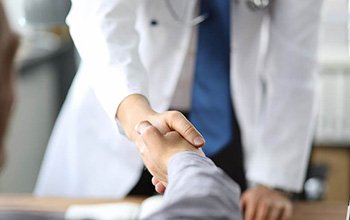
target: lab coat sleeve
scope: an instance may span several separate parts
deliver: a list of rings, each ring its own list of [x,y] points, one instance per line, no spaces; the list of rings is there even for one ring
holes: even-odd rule
[[[251,162],[248,167],[247,176],[249,181],[280,188],[291,191],[300,191],[302,188],[310,153],[317,111],[318,90],[317,57],[317,44],[322,0],[306,0],[298,2],[291,0],[273,1],[270,19],[269,40],[263,77],[265,84],[265,99],[263,103],[259,128],[260,146],[256,146]]]
[[[67,18],[67,22],[70,28],[70,32],[85,67],[89,69],[89,76],[91,87],[103,107],[111,118],[114,119],[118,107],[121,101],[130,94],[141,94],[147,97],[148,90],[147,86],[148,82],[146,72],[143,66],[138,52],[139,44],[139,36],[135,28],[136,19],[139,1],[135,0],[72,0],[72,8]]]
[[[192,152],[181,152],[172,157],[169,163],[168,172],[169,183],[165,192],[162,208],[158,211],[146,219],[225,219],[238,220],[242,219],[239,203],[240,197],[240,191],[238,185],[232,181],[229,177],[208,158],[205,158]]]

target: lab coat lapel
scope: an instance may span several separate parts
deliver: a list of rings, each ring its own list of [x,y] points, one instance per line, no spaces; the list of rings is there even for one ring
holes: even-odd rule
[[[178,81],[190,43],[191,35],[193,27],[190,23],[194,16],[194,11],[197,1],[195,0],[166,0],[150,0],[144,2],[143,8],[140,13],[139,25],[141,37],[140,55],[146,69],[149,73],[149,85],[153,85],[149,91],[149,98],[152,105],[157,111],[164,111],[169,108],[170,102]],[[175,16],[171,13],[176,13]],[[180,18],[178,20],[176,15]]]

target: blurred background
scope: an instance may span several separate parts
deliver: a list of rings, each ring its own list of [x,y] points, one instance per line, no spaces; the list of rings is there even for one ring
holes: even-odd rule
[[[33,190],[48,140],[55,121],[77,69],[79,60],[65,23],[65,18],[70,8],[70,0],[5,0],[4,2],[11,25],[21,36],[21,45],[18,52],[16,64],[17,72],[17,98],[14,113],[7,140],[7,159],[5,168],[0,177],[0,192],[5,193],[12,192],[29,193]]]
[[[55,120],[66,95],[79,63],[79,59],[69,35],[68,27],[63,23],[70,6],[70,0],[4,0],[5,4],[12,26],[22,37],[22,43],[17,59],[17,100],[16,107],[7,141],[7,163],[5,169],[0,175],[0,193],[31,193],[34,187],[46,146]],[[305,192],[297,197],[310,200],[329,200],[343,201],[347,200],[350,193],[350,43],[350,9],[348,0],[324,0],[322,16],[322,25],[320,33],[319,63],[321,78],[321,106],[318,118],[311,161],[307,179],[305,183]]]

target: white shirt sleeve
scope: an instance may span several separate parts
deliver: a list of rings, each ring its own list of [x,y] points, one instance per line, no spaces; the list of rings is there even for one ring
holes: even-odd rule
[[[147,97],[148,90],[147,86],[148,82],[146,71],[141,62],[138,51],[139,43],[139,36],[135,28],[136,17],[139,0],[72,0],[72,8],[67,18],[67,22],[70,28],[71,35],[74,41],[82,60],[86,74],[90,74],[91,84],[95,94],[99,101],[110,117],[114,119],[118,107],[121,101],[130,94],[141,94]]]

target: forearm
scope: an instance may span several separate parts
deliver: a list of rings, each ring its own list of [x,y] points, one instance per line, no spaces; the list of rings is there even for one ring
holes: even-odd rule
[[[121,102],[129,96],[133,94],[141,94],[147,97],[148,91],[148,82],[147,73],[141,61],[138,49],[140,44],[138,32],[135,27],[138,15],[137,10],[139,4],[139,0],[116,0],[112,1],[108,0],[91,0],[88,5],[86,1],[76,0],[72,0],[72,7],[68,16],[67,21],[70,28],[70,33],[81,58],[81,71],[88,73],[89,79],[86,83],[88,83],[97,99],[110,119],[114,122],[117,110]]]
[[[242,219],[240,211],[239,202],[240,191],[237,185],[220,169],[216,167],[210,159],[202,157],[195,153],[184,152],[176,154],[170,161],[168,170],[169,180],[167,188],[164,197],[164,203],[162,208],[149,219],[169,219],[173,218],[198,219]]]

